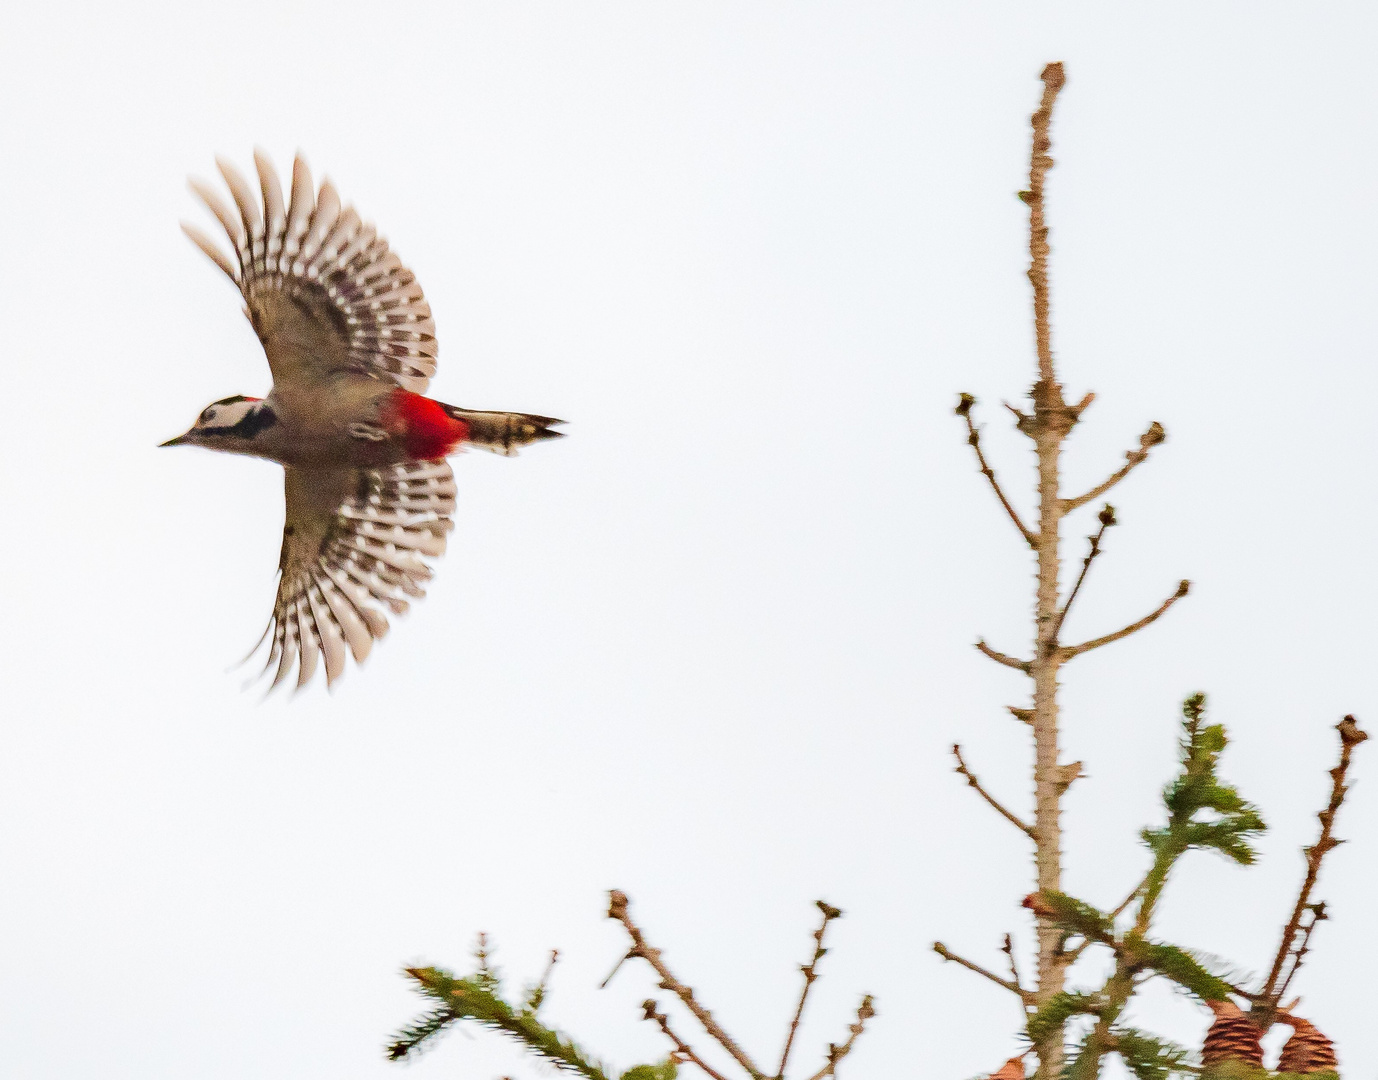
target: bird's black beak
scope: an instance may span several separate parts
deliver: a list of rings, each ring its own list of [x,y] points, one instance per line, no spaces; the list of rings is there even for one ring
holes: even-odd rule
[[[165,443],[158,444],[160,448],[174,446],[182,444],[186,441],[186,436],[185,434],[163,442]]]

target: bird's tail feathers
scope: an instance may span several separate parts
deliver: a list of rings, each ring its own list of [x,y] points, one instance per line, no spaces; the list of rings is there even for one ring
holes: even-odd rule
[[[565,421],[543,416],[509,412],[468,410],[446,405],[445,410],[451,417],[468,425],[469,431],[468,442],[476,447],[504,456],[515,456],[521,447],[544,440],[562,437],[565,433],[550,429]]]

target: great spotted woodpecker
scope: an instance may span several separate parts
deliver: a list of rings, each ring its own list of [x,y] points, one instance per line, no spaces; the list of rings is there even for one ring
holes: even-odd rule
[[[286,510],[277,596],[265,638],[273,636],[265,672],[276,666],[273,687],[298,668],[298,687],[307,684],[323,657],[329,685],[344,670],[346,647],[360,663],[389,626],[381,607],[401,615],[432,574],[425,560],[443,553],[457,493],[447,456],[469,445],[510,457],[523,445],[559,436],[552,417],[456,408],[422,396],[436,365],[435,326],[421,288],[381,237],[340,199],[329,179],[316,192],[307,163],[297,156],[287,205],[276,172],[264,153],[255,152],[262,207],[244,177],[225,161],[216,161],[238,208],[238,217],[207,184],[193,180],[191,186],[221,223],[235,250],[230,258],[198,228],[184,223],[186,234],[236,283],[271,370],[274,385],[266,400],[238,395],[209,404],[189,431],[161,445],[190,445],[266,458],[284,465]]]

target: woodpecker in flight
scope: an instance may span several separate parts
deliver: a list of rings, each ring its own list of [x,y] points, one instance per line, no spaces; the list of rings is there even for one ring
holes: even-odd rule
[[[274,688],[298,666],[298,687],[310,681],[322,657],[329,685],[344,671],[346,647],[360,663],[389,626],[381,607],[401,615],[432,574],[425,560],[443,553],[457,493],[447,456],[469,445],[510,457],[523,445],[562,435],[550,427],[563,422],[544,416],[456,408],[422,396],[436,368],[437,347],[432,313],[414,276],[353,208],[344,206],[328,178],[316,191],[306,161],[296,157],[288,203],[270,160],[255,152],[262,204],[242,175],[224,161],[216,160],[239,212],[237,216],[209,186],[193,179],[191,187],[219,220],[235,249],[228,257],[204,232],[183,222],[185,233],[236,283],[271,370],[274,385],[266,400],[236,394],[208,405],[188,432],[161,445],[191,445],[266,458],[284,466],[286,511],[276,599],[265,638],[273,636],[265,672],[275,666]]]

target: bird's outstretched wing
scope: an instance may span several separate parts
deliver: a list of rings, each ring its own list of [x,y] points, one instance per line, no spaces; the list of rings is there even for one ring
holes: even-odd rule
[[[224,160],[216,160],[240,213],[236,216],[210,186],[193,179],[191,186],[222,224],[235,250],[231,259],[201,230],[183,222],[187,235],[236,283],[246,302],[246,311],[266,352],[276,385],[305,385],[341,371],[357,372],[422,394],[436,367],[435,326],[420,286],[372,225],[363,223],[352,207],[341,207],[339,196],[328,179],[315,191],[309,169],[301,155],[294,162],[290,203],[285,205],[278,177],[266,155],[254,152],[262,195],[262,206],[243,176]]]
[[[406,611],[409,598],[420,598],[432,573],[424,558],[443,554],[457,494],[449,464],[443,461],[413,461],[371,469],[285,469],[286,512],[278,591],[269,628],[273,642],[264,672],[275,667],[274,688],[299,665],[298,687],[305,685],[316,671],[319,656],[324,658],[328,684],[344,670],[346,646],[361,663],[389,627],[381,606],[398,615]]]

